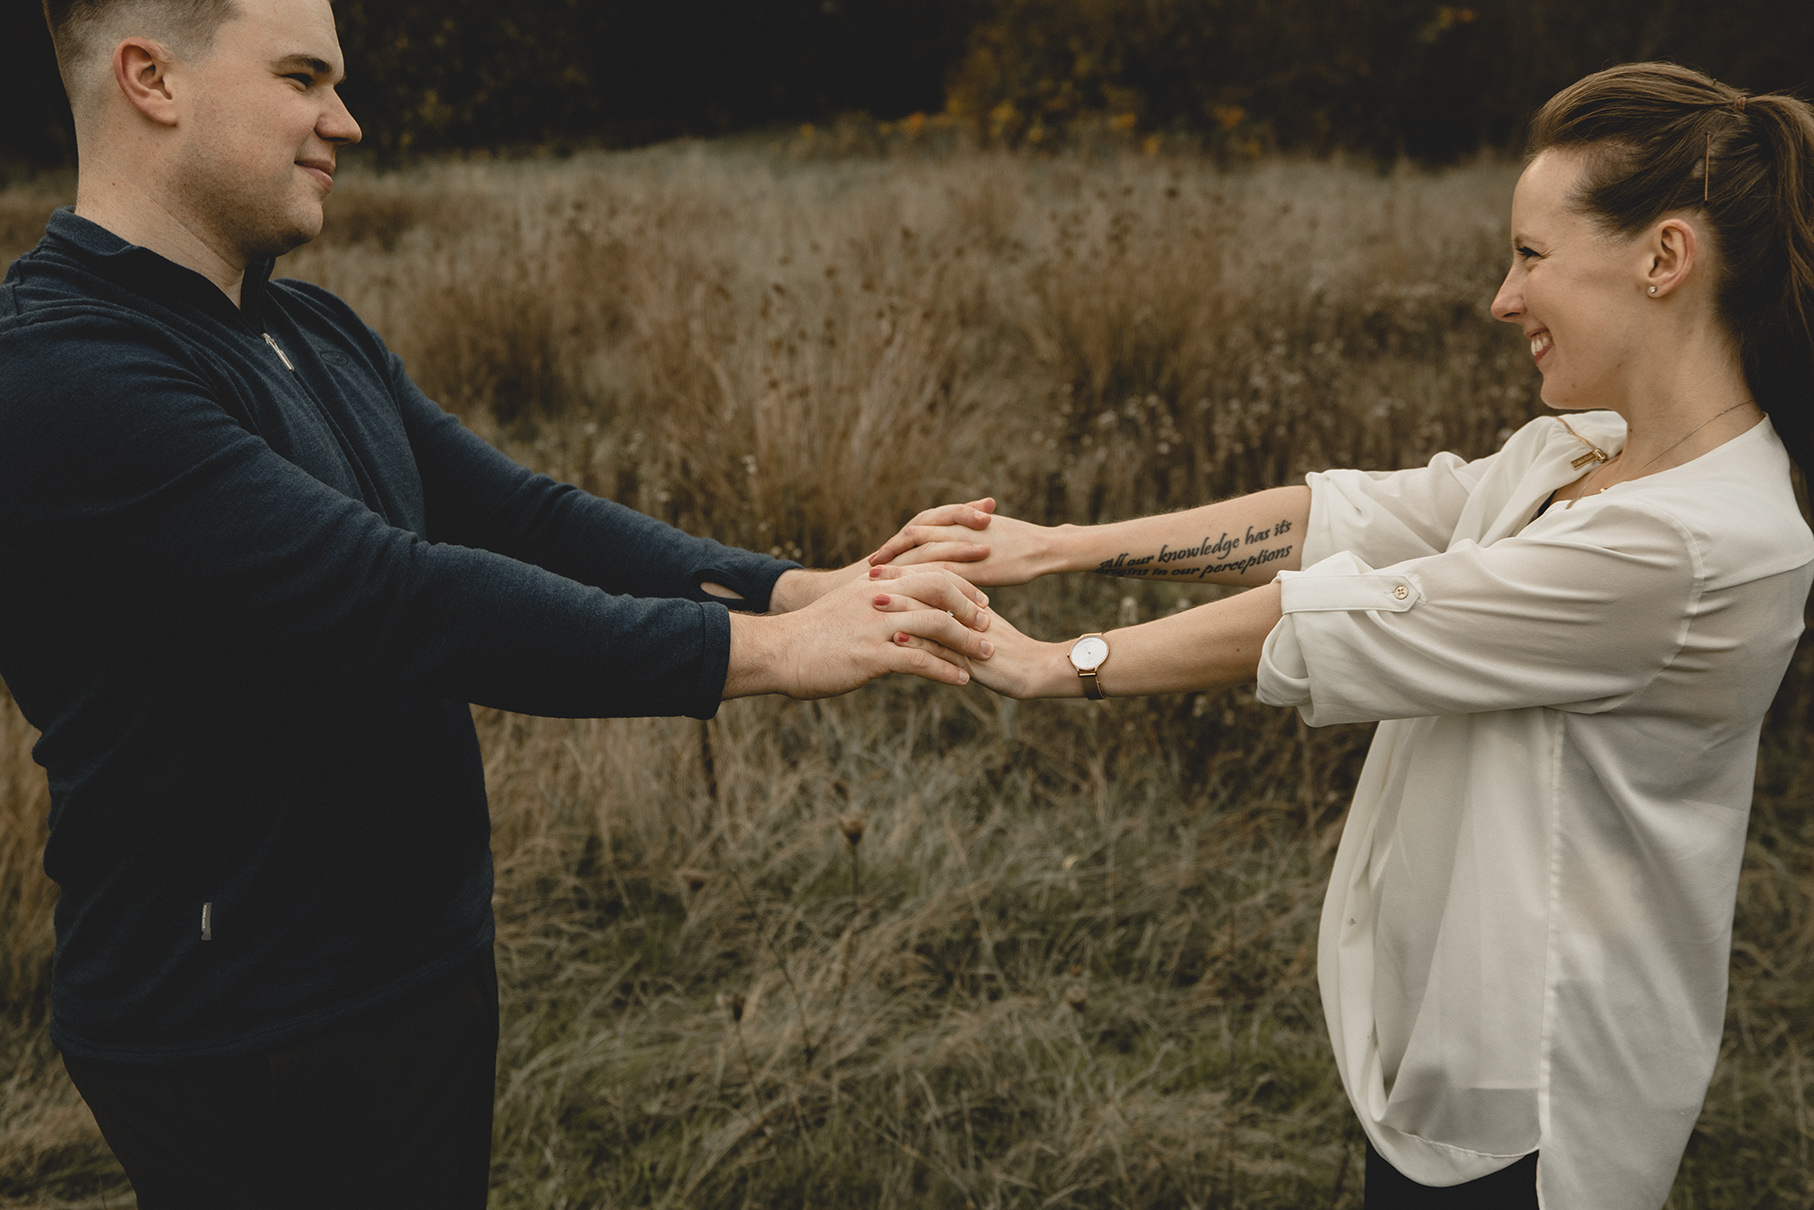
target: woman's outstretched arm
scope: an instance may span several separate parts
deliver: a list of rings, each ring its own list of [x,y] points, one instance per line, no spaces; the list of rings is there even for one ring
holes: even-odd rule
[[[1017,585],[1053,572],[1080,571],[1172,582],[1250,586],[1267,585],[1278,571],[1300,569],[1303,537],[1308,527],[1312,491],[1306,486],[1277,488],[1179,512],[1093,526],[1043,526],[995,514],[993,499],[932,509],[919,515],[869,559],[873,565],[941,563],[977,585]]]
[[[1281,588],[1275,583],[1146,623],[1105,633],[1111,655],[1098,671],[1098,683],[1104,697],[1116,697],[1199,691],[1255,680],[1265,639],[1281,619]],[[1083,684],[1068,657],[1076,636],[1057,642],[1040,642],[1018,631],[998,614],[993,614],[988,632],[994,651],[988,658],[966,661],[975,680],[991,690],[1013,698],[1083,697]],[[872,573],[880,581],[907,574],[900,568],[883,567]],[[896,642],[931,649],[927,642],[897,633]],[[877,603],[884,612],[909,609],[910,602]]]

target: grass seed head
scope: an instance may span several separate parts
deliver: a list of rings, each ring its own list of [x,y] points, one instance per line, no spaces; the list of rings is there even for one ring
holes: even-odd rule
[[[837,821],[837,825],[850,847],[854,850],[863,840],[866,822],[865,814],[860,811],[852,811],[840,816]]]
[[[1088,1004],[1088,995],[1084,988],[1074,984],[1066,990],[1063,996],[1064,1002],[1081,1017],[1086,1012]]]

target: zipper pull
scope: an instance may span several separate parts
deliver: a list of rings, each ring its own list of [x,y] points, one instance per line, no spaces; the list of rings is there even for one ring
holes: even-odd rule
[[[263,334],[263,338],[289,371],[294,375],[296,371],[294,366],[274,338],[268,332]]]

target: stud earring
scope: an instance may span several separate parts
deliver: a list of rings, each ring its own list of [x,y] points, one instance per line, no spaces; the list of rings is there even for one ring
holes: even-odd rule
[[[1653,285],[1649,287],[1648,291],[1650,295],[1656,295],[1657,287]]]

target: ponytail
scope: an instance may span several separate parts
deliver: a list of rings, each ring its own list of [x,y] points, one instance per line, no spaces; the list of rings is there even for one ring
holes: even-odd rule
[[[1635,234],[1673,211],[1699,210],[1708,218],[1718,253],[1717,307],[1734,341],[1753,397],[1769,417],[1793,459],[1804,472],[1814,471],[1814,111],[1801,99],[1783,94],[1748,96],[1693,70],[1669,63],[1625,64],[1587,77],[1554,96],[1533,119],[1528,151],[1533,155],[1550,147],[1581,152],[1587,162],[1578,202],[1614,233]]]
[[[1773,306],[1760,316],[1754,339],[1739,338],[1746,373],[1755,395],[1803,473],[1814,470],[1814,114],[1805,102],[1790,96],[1771,95],[1752,98],[1747,107],[1765,153],[1775,168],[1771,181],[1775,258],[1781,270]]]

